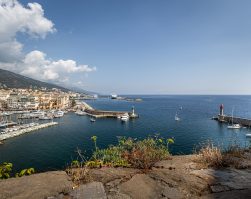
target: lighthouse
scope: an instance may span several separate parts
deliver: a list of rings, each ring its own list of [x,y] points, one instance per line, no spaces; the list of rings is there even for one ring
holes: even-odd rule
[[[222,103],[220,106],[220,114],[218,115],[223,116],[224,114],[224,105]]]
[[[134,117],[135,117],[135,110],[133,105],[132,108],[132,112],[131,116]]]

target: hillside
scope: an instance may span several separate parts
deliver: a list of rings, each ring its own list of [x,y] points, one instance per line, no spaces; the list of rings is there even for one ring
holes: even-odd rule
[[[40,81],[14,73],[6,70],[0,69],[0,85],[5,85],[9,88],[30,88],[30,86],[39,88],[44,87],[45,87],[48,89],[57,88],[62,90],[63,91],[69,91],[69,89],[65,88],[52,84]]]

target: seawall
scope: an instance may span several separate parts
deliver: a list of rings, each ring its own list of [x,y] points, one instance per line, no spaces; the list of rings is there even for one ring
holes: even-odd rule
[[[238,117],[234,117],[226,115],[218,115],[217,121],[218,120],[220,122],[232,123],[233,120],[233,123],[242,125],[243,126],[251,127],[251,119],[244,118]]]

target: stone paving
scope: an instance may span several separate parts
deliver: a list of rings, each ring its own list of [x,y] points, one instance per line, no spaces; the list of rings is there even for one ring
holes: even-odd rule
[[[20,178],[16,178],[0,181],[0,199],[7,199],[11,198],[18,199],[70,199],[147,199],[157,198],[174,199],[189,198],[194,199],[198,198],[209,199],[217,198],[221,199],[238,198],[251,198],[251,169],[235,169],[231,168],[218,170],[212,169],[202,169],[198,164],[193,162],[194,156],[174,156],[169,160],[162,161],[155,164],[154,168],[148,171],[142,171],[137,169],[123,168],[109,168],[93,169],[89,171],[92,182],[77,186],[72,183],[66,173],[62,171],[54,172],[49,172]],[[248,166],[246,160],[245,165]]]

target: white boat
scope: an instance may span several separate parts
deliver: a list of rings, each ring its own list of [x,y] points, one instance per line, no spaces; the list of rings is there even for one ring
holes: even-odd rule
[[[246,134],[246,137],[250,137],[251,139],[251,134]]]
[[[111,94],[111,99],[117,99],[118,97],[118,95],[116,94]]]
[[[35,111],[37,112],[33,112],[29,115],[34,118],[39,118],[44,116],[45,114],[45,112],[43,111]]]
[[[2,112],[1,114],[0,112],[0,116],[9,116],[13,114],[12,112]]]
[[[39,120],[52,120],[53,118],[53,116],[41,116],[40,115]]]
[[[175,121],[180,121],[180,117],[179,119],[177,112],[175,116]]]
[[[231,129],[240,129],[242,127],[238,124],[233,124],[231,125],[230,125],[226,128]]]
[[[29,113],[24,113],[26,114],[22,114],[22,115],[17,118],[19,119],[28,119],[32,118],[33,115]]]
[[[82,116],[87,114],[83,111],[79,110],[75,112],[77,115]]]
[[[125,122],[129,120],[129,115],[127,114],[123,114],[125,115],[122,115],[120,119],[121,119],[122,122]]]
[[[240,124],[234,124],[233,121],[233,117],[234,107],[232,110],[232,124],[227,126],[228,129],[240,129],[241,128]]]
[[[54,113],[54,117],[57,118],[63,117],[64,115],[64,111],[56,111],[58,112]]]
[[[8,127],[9,126],[13,126],[17,124],[16,122],[1,122],[0,124],[0,128]]]
[[[95,118],[91,118],[90,120],[91,122],[95,122],[96,121]]]

